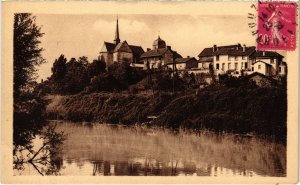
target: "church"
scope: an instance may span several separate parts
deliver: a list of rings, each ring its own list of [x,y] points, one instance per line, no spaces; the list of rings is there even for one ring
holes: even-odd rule
[[[106,42],[105,41],[100,52],[99,59],[105,62],[107,67],[115,62],[127,62],[131,64],[136,64],[140,63],[140,58],[141,56],[144,52],[143,48],[140,46],[129,45],[126,40],[122,41],[122,43],[119,35],[119,31],[118,18],[116,24],[116,29],[114,43]]]

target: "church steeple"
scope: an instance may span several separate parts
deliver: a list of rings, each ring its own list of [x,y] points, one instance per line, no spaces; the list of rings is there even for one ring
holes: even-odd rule
[[[115,44],[116,46],[119,42],[120,44],[119,31],[118,20],[118,16],[117,19],[116,30],[115,34],[115,38],[114,42],[115,40]]]

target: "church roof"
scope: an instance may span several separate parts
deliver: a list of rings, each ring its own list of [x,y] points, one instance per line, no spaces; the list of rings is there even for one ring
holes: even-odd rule
[[[105,46],[107,51],[113,53],[113,52],[115,48],[115,44],[114,43],[104,42],[104,46]]]
[[[106,47],[107,51],[111,52],[112,54],[115,51],[119,51],[117,50],[122,49],[123,42],[120,43],[116,46],[114,43],[104,42],[104,46]],[[128,45],[132,51],[134,55],[138,57],[144,53],[144,51],[142,47],[141,46],[129,45]],[[125,41],[124,41],[124,42],[128,43]]]

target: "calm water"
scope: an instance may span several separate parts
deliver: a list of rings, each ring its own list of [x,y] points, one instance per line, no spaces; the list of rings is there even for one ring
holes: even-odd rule
[[[209,132],[203,132],[199,134],[182,132],[175,134],[168,130],[155,129],[138,127],[130,127],[101,125],[99,124],[91,125],[60,122],[57,125],[57,131],[63,130],[67,136],[59,151],[48,160],[51,165],[25,163],[19,168],[14,170],[15,175],[70,175],[131,176],[174,176],[182,175],[190,176],[286,176],[286,148],[284,145],[250,136],[239,136],[231,134],[217,134]],[[36,150],[41,146],[41,139],[36,139],[34,143]]]

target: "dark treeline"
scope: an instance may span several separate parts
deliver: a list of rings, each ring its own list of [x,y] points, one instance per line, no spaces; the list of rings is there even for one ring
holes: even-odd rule
[[[118,92],[128,90],[131,92],[136,93],[140,90],[165,91],[182,91],[193,82],[195,81],[195,75],[185,73],[181,78],[176,72],[174,76],[171,70],[162,69],[156,70],[144,70],[131,67],[129,63],[125,61],[121,62],[116,62],[110,66],[106,66],[106,63],[98,59],[91,62],[89,62],[87,57],[83,56],[78,58],[79,59],[72,58],[68,61],[64,55],[60,55],[53,63],[52,74],[49,78],[41,83],[35,88],[35,92],[42,95],[53,94],[58,94],[62,95],[75,94],[81,92],[91,93],[92,92]],[[173,83],[173,75],[176,79]]]

